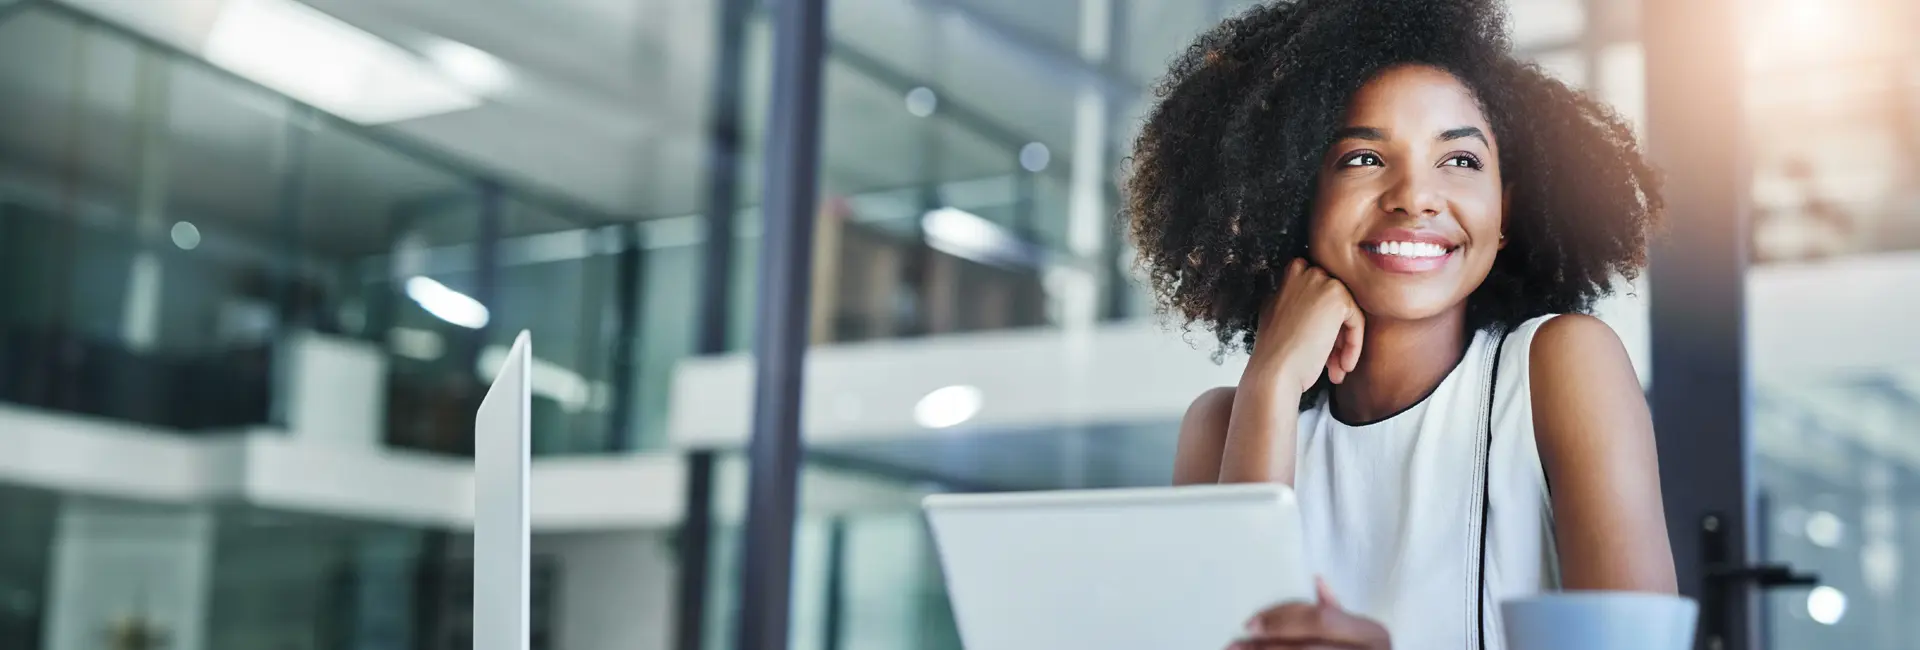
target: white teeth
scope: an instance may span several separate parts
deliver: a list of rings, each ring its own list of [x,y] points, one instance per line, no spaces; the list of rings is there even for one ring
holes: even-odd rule
[[[1444,256],[1447,252],[1446,248],[1436,244],[1424,242],[1383,242],[1375,246],[1377,252],[1382,254],[1415,258]]]

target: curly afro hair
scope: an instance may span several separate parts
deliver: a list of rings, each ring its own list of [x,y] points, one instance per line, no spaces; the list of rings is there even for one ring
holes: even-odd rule
[[[1617,275],[1631,279],[1646,262],[1646,241],[1663,208],[1659,178],[1640,153],[1632,129],[1607,106],[1512,56],[1501,6],[1490,0],[1299,0],[1259,5],[1203,34],[1176,60],[1154,91],[1158,99],[1138,135],[1124,184],[1131,237],[1161,309],[1215,332],[1222,351],[1251,348],[1262,305],[1275,293],[1288,261],[1305,255],[1318,170],[1342,123],[1348,101],[1371,77],[1396,64],[1427,64],[1449,72],[1474,93],[1499,142],[1500,167],[1510,196],[1506,217],[1507,247],[1500,252],[1488,276],[1466,301],[1469,328],[1508,328],[1537,315],[1588,311]]]

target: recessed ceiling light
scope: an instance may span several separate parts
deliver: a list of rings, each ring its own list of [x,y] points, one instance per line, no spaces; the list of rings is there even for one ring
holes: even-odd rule
[[[407,281],[405,288],[408,296],[429,313],[449,323],[471,329],[478,329],[485,326],[490,320],[490,312],[481,302],[467,295],[452,289],[426,276],[414,276]]]
[[[170,230],[171,241],[182,250],[193,250],[199,246],[202,240],[201,233],[195,225],[187,221],[179,221],[174,224]]]
[[[914,420],[923,427],[939,429],[959,425],[973,418],[983,406],[983,395],[977,387],[966,385],[953,385],[937,389],[922,397],[914,408]]]
[[[300,101],[355,122],[367,124],[391,122],[468,109],[480,104],[480,99],[418,57],[396,45],[295,0],[228,0],[215,22],[204,49],[204,56],[211,62]]]
[[[1041,142],[1030,142],[1023,146],[1019,153],[1019,161],[1023,168],[1031,172],[1040,172],[1046,169],[1050,161],[1050,150]]]
[[[909,113],[918,117],[928,117],[937,109],[938,99],[936,93],[931,89],[923,86],[911,89],[905,97],[906,107]]]
[[[495,96],[507,90],[513,83],[513,73],[507,65],[492,54],[461,42],[445,39],[436,39],[424,48],[424,54],[445,74],[474,92],[489,96]]]

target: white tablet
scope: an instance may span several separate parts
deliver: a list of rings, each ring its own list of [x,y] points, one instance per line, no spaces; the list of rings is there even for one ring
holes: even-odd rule
[[[1298,512],[1290,488],[1276,484],[930,496],[923,504],[933,531],[962,640],[969,650],[1005,650],[1222,648],[1243,634],[1243,624],[1261,609],[1280,602],[1313,598],[1312,575],[1306,565]]]
[[[509,354],[477,411],[475,427],[474,518],[474,557],[472,617],[474,650],[525,650],[530,644],[530,528],[528,514],[530,451],[530,335],[523,330],[516,338]]]

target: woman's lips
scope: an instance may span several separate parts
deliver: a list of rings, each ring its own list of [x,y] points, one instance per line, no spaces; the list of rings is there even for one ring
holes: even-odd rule
[[[1382,270],[1395,273],[1424,273],[1441,268],[1458,252],[1459,246],[1447,247],[1430,242],[1410,241],[1363,243],[1360,248],[1367,259]]]

